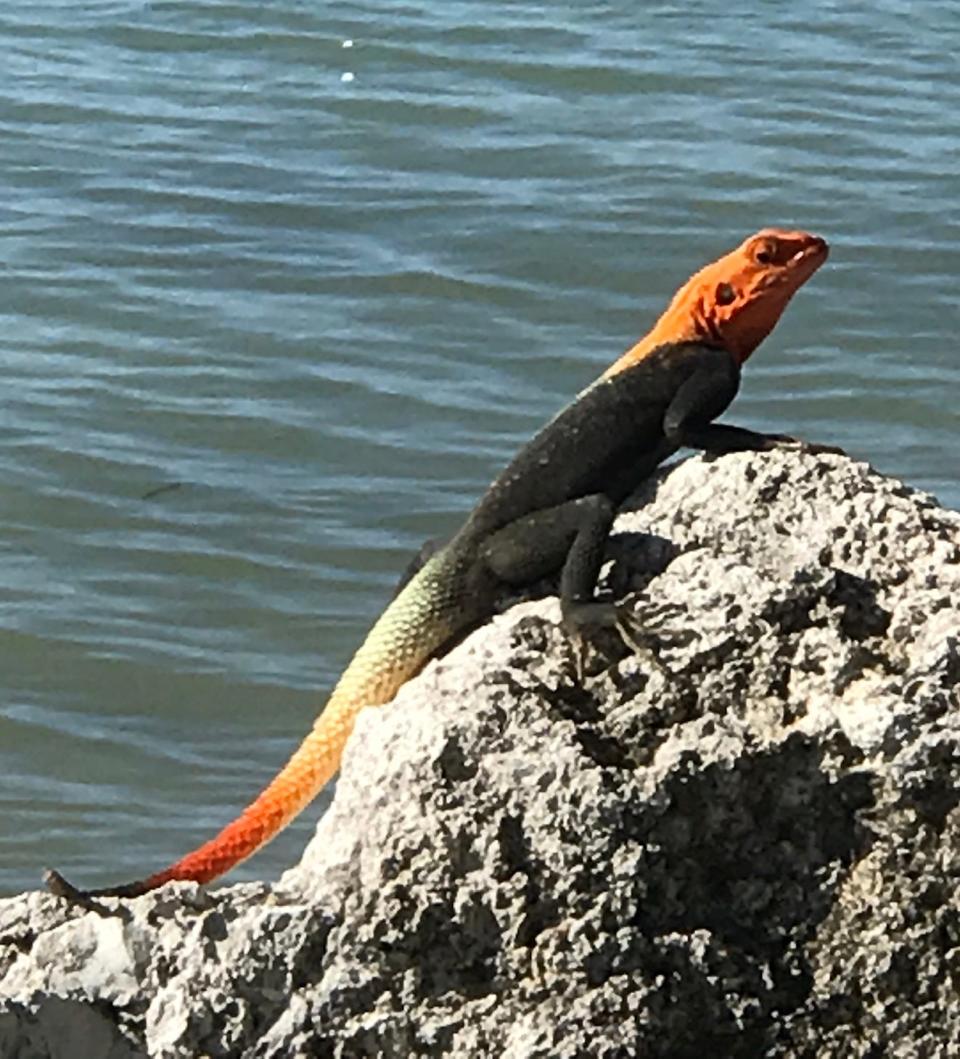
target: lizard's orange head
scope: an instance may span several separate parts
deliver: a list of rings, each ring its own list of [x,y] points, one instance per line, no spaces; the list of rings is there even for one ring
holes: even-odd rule
[[[824,239],[805,232],[767,228],[746,239],[738,248],[699,272],[676,297],[675,303],[683,299],[687,305],[694,305],[695,323],[701,337],[713,341],[727,349],[741,362],[745,361],[773,328],[792,296],[828,257],[828,245]]]
[[[805,232],[767,228],[746,239],[739,247],[699,271],[679,289],[654,327],[604,373],[605,378],[631,367],[665,344],[693,341],[725,348],[742,364],[773,328],[792,296],[828,257],[828,246],[825,240]]]

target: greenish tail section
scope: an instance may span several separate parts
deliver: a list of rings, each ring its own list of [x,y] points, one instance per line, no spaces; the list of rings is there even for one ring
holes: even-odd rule
[[[218,835],[167,868],[139,882],[89,893],[94,896],[134,896],[173,880],[208,882],[227,872],[266,844],[308,805],[339,768],[342,752],[361,708],[388,703],[402,685],[415,676],[432,657],[466,628],[468,620],[461,594],[460,565],[445,550],[432,557],[395,598],[370,631],[335,688],[312,729],[275,778],[249,806]]]

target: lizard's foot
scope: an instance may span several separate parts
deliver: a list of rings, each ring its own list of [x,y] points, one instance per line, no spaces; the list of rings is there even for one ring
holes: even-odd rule
[[[572,601],[562,604],[562,618],[564,627],[572,634],[581,635],[597,629],[613,629],[617,626],[621,605],[609,602],[597,601]]]
[[[615,631],[628,649],[662,672],[666,669],[659,659],[659,650],[667,646],[673,646],[688,642],[694,635],[688,631],[674,632],[664,627],[685,611],[674,603],[658,606],[636,607],[630,604],[589,601],[566,604],[563,613],[563,623],[577,646],[577,678],[582,680],[584,672],[586,645],[590,630],[607,629]]]
[[[614,603],[593,601],[569,601],[562,603],[562,624],[572,642],[577,683],[582,683],[586,674],[588,655],[591,642],[599,630],[619,631],[619,619],[621,607]]]
[[[648,604],[635,607],[622,606],[618,617],[617,630],[627,647],[661,673],[670,672],[660,659],[660,654],[664,648],[683,646],[695,638],[695,633],[688,629],[671,628],[677,618],[685,614],[684,608],[675,604],[667,603],[655,606]]]
[[[848,456],[847,452],[839,446],[835,446],[804,441],[800,441],[800,451],[813,455],[828,454],[833,455]]]
[[[812,455],[829,454],[847,456],[846,451],[839,447],[811,442],[788,435],[767,435],[774,448],[780,448]]]
[[[670,627],[679,618],[685,614],[684,608],[676,604],[668,603],[657,605],[639,603],[634,606],[623,605],[619,608],[617,628],[626,645],[636,650],[647,649],[651,647],[664,647],[681,646],[693,640],[694,633],[687,629],[680,631]]]

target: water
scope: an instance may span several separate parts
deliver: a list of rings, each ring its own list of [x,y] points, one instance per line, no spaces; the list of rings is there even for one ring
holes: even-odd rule
[[[834,252],[748,367],[736,421],[835,443],[958,507],[958,362],[960,22],[949,5],[898,2],[749,3],[739,15],[712,3],[610,4],[377,3],[49,0],[4,4],[0,16],[0,237],[3,245],[0,430],[0,842],[0,893],[36,885],[40,867],[53,863],[85,883],[116,881],[163,865],[225,822],[287,756],[420,541],[450,530],[516,446],[640,334],[686,275],[765,223],[802,226],[828,236]],[[235,877],[272,877],[296,857],[323,801]]]

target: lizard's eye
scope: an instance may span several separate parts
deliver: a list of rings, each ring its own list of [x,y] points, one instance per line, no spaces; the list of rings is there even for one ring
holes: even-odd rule
[[[716,289],[715,296],[717,304],[722,305],[728,305],[734,302],[736,298],[736,292],[730,284],[726,283],[719,283]]]
[[[761,265],[771,264],[775,258],[777,249],[776,244],[770,243],[765,243],[755,252],[755,261]]]

